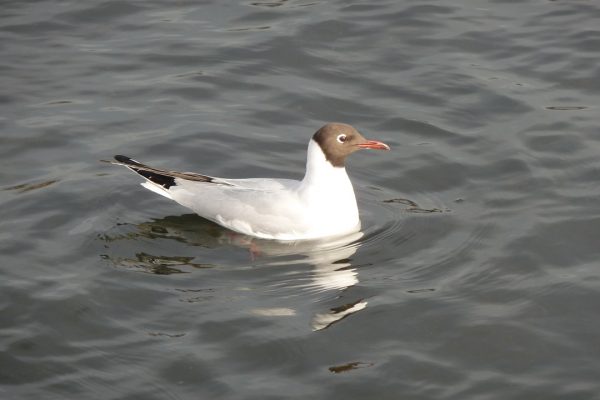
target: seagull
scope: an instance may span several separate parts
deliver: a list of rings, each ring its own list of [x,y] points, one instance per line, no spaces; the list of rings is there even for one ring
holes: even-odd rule
[[[302,180],[266,178],[234,179],[219,178],[197,173],[172,171],[154,168],[123,155],[114,155],[115,161],[104,161],[117,165],[122,165],[142,176],[146,181],[140,184],[147,189],[183,205],[201,216],[235,232],[259,238],[289,241],[319,239],[350,234],[359,231],[361,226],[354,189],[345,169],[345,161],[347,156],[361,149],[390,150],[389,146],[381,141],[365,139],[353,126],[341,123],[328,123],[316,131],[309,142],[305,174]]]

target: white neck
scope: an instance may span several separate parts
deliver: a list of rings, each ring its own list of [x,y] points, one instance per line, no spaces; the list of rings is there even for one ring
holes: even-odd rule
[[[306,172],[302,182],[302,186],[311,185],[315,185],[319,186],[324,185],[336,185],[342,183],[351,185],[348,176],[344,167],[334,167],[330,162],[326,160],[325,155],[318,143],[311,139],[309,143],[307,154]]]
[[[326,236],[345,232],[356,231],[360,228],[360,223],[354,190],[344,167],[334,167],[326,158],[318,143],[311,139],[308,145],[308,152],[306,162],[306,174],[298,187],[298,194],[307,211],[306,216],[310,219],[310,223],[316,230],[313,234],[317,236]]]
[[[308,215],[314,220],[312,224],[320,229],[318,233],[323,235],[331,233],[336,234],[341,232],[356,231],[360,226],[358,209],[353,187],[344,167],[335,167],[327,160],[318,143],[311,139],[308,147],[306,173],[298,188],[298,194],[309,211]]]

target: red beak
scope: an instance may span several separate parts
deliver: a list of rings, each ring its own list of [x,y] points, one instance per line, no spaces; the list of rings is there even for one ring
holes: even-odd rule
[[[357,146],[361,148],[371,149],[382,150],[390,150],[390,147],[386,144],[382,142],[374,140],[367,140],[366,142],[358,144]]]

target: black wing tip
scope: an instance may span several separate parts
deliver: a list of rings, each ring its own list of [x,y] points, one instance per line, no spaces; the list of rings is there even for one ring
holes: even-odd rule
[[[115,155],[114,158],[117,161],[126,164],[140,164],[140,163],[134,160],[129,157],[122,155]]]
[[[150,181],[166,189],[176,185],[175,181],[175,177],[170,176],[161,174],[160,171],[155,171],[157,172],[147,170],[149,167],[129,157],[122,155],[115,155],[114,159],[120,163],[128,167],[132,170],[145,178]]]
[[[137,169],[134,167],[131,169],[148,180],[168,190],[171,186],[176,186],[175,177],[164,175],[157,173]]]

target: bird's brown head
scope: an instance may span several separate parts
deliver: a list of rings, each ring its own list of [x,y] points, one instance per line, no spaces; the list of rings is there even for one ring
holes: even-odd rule
[[[344,167],[346,157],[356,151],[362,149],[390,150],[389,146],[382,142],[374,140],[369,140],[363,137],[355,128],[350,125],[341,123],[328,123],[319,129],[313,136],[313,140],[318,143],[326,158],[334,167]]]

